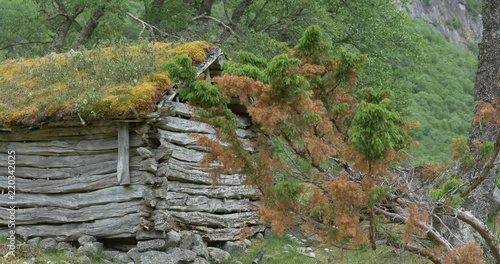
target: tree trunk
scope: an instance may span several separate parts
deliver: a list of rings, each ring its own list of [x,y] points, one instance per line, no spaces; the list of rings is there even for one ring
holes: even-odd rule
[[[70,28],[78,15],[79,15],[83,12],[84,8],[85,7],[81,7],[76,10],[76,11],[74,15],[69,15],[65,13],[62,13],[63,19],[57,28],[52,43],[49,47],[46,52],[48,54],[53,52],[58,53],[60,53],[64,45],[65,40]],[[64,10],[64,8],[60,6],[60,10]]]
[[[208,16],[212,15],[211,14],[212,7],[215,1],[216,0],[202,0],[201,6],[198,12],[198,15],[206,14]]]
[[[235,8],[231,17],[231,22],[230,20],[229,26],[234,29],[238,28],[239,24],[239,22],[245,11],[249,6],[253,4],[254,0],[243,0],[243,1],[239,3],[237,7]],[[228,30],[225,30],[222,34],[219,41],[221,43],[225,42],[229,37],[232,33]]]
[[[75,49],[86,43],[90,38],[97,27],[99,23],[100,18],[105,14],[105,6],[100,6],[95,9],[91,16],[83,27],[79,32],[78,36],[73,46],[74,46]]]
[[[500,115],[499,103],[500,95],[500,6],[498,0],[483,0],[483,39],[479,46],[479,53],[478,68],[475,86],[475,117],[468,144],[474,154],[477,148],[475,143],[482,143],[490,141],[495,142],[496,137],[500,130],[498,118]],[[500,205],[498,189],[496,187],[496,180],[500,167],[497,156],[497,161],[494,166],[490,171],[488,176],[470,195],[465,207],[474,215],[482,221],[486,222],[489,213],[497,213]],[[480,164],[473,168],[461,167],[460,174],[466,183],[471,182],[484,170],[484,165]],[[486,104],[491,107],[493,120],[480,117],[484,115],[483,108]]]

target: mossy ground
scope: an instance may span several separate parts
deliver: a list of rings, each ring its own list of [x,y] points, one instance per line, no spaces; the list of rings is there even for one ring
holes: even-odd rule
[[[192,42],[183,44],[171,44],[163,43],[149,44],[145,43],[135,46],[118,45],[101,49],[80,52],[72,56],[64,54],[54,54],[39,58],[11,60],[0,65],[0,126],[23,125],[32,125],[56,119],[77,119],[82,116],[85,120],[106,119],[121,119],[132,116],[135,110],[141,114],[152,111],[163,91],[170,89],[173,85],[167,73],[161,70],[161,64],[177,54],[188,54],[196,64],[205,60],[207,51],[212,48],[211,44],[204,42]]]

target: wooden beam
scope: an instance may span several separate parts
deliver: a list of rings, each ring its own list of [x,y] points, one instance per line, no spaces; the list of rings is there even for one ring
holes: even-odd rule
[[[118,122],[118,152],[117,173],[118,181],[120,185],[129,185],[131,181],[130,182],[129,163],[129,152],[130,142],[129,127],[129,123],[125,122]]]

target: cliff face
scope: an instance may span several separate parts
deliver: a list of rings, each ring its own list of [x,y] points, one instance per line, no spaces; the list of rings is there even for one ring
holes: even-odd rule
[[[467,10],[466,5],[466,0],[412,0],[409,6],[410,14],[411,17],[421,19],[431,24],[435,31],[439,32],[441,34],[449,41],[463,48],[467,48],[472,43],[477,43],[481,41],[482,35],[482,23],[480,15],[475,15]]]

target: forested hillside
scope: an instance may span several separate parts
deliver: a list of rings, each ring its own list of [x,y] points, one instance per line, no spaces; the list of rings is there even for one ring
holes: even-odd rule
[[[443,163],[450,161],[452,151],[450,145],[454,138],[465,138],[470,129],[473,111],[474,82],[475,78],[477,61],[477,51],[467,51],[447,42],[443,37],[432,31],[429,25],[421,21],[414,20],[415,31],[425,39],[425,61],[422,65],[399,68],[402,78],[410,84],[412,97],[412,102],[410,108],[410,119],[418,120],[421,126],[416,129],[415,139],[420,143],[412,150],[412,155],[416,163],[431,162]]]

